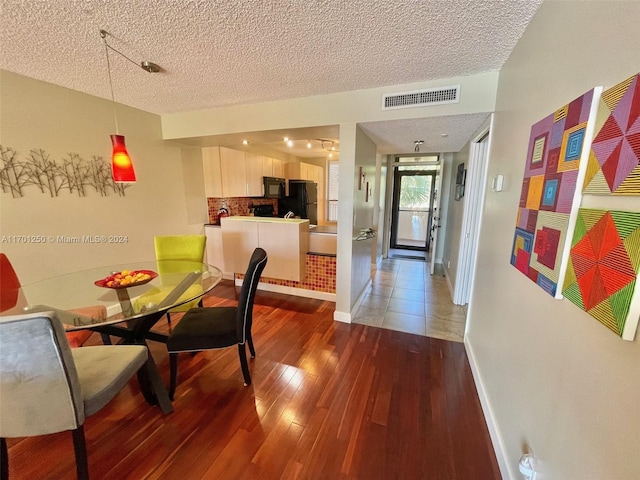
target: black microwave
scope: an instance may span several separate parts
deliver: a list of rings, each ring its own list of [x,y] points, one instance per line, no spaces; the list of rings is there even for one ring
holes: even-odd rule
[[[284,178],[268,177],[263,177],[264,185],[264,198],[284,198],[285,196],[286,181]]]

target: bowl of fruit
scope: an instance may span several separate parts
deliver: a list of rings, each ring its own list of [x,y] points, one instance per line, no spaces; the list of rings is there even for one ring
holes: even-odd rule
[[[157,273],[150,270],[123,270],[120,272],[116,272],[102,279],[95,281],[94,284],[99,287],[117,289],[132,287],[146,284],[157,277]]]

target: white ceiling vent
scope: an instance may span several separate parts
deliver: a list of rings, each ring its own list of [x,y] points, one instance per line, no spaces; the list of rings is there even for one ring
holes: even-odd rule
[[[415,107],[454,103],[459,103],[460,85],[437,88],[390,94],[383,95],[382,109],[386,110]]]

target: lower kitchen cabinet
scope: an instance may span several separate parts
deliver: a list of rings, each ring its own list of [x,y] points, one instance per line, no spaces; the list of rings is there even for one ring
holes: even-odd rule
[[[302,281],[306,276],[306,255],[309,249],[309,220],[235,216],[223,218],[221,222],[223,254],[225,259],[225,268],[236,273],[245,273],[251,255],[256,247],[262,247],[268,254],[268,262],[262,276],[271,278],[296,281]]]

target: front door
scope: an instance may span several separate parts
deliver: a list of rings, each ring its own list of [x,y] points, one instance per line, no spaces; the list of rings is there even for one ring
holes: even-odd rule
[[[391,231],[391,248],[395,248],[428,251],[430,246],[431,236],[432,213],[434,197],[436,172],[432,170],[408,170],[396,168],[394,175],[394,182]]]

